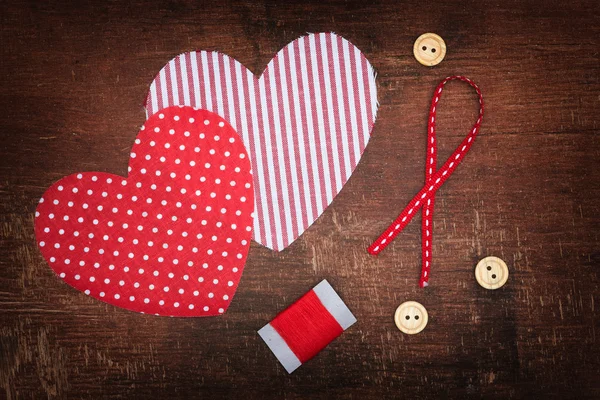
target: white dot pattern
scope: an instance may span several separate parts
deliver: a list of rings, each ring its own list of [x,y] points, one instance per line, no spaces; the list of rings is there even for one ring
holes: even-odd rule
[[[81,173],[63,178],[45,192],[36,210],[35,227],[37,242],[43,255],[60,278],[77,289],[105,302],[135,311],[151,314],[178,316],[199,316],[218,315],[228,307],[243,271],[252,232],[246,229],[232,229],[231,226],[249,227],[253,226],[254,195],[249,158],[226,157],[225,153],[246,154],[242,141],[217,140],[213,138],[237,138],[238,134],[215,113],[186,107],[170,107],[151,117],[138,134],[132,149],[128,179],[104,173]],[[227,168],[204,168],[205,164],[223,165]],[[235,185],[220,185],[215,181],[239,183]],[[202,149],[215,150],[212,154]]]

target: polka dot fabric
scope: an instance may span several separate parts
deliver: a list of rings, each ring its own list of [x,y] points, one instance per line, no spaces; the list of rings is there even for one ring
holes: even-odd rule
[[[45,259],[60,278],[73,287],[104,302],[133,311],[171,316],[208,316],[223,314],[232,300],[243,271],[252,234],[254,202],[251,169],[246,150],[236,131],[216,113],[186,107],[169,107],[152,116],[137,136],[130,157],[128,178],[100,172],[74,174],[62,179],[49,188],[41,199],[36,211],[35,230],[38,245]]]

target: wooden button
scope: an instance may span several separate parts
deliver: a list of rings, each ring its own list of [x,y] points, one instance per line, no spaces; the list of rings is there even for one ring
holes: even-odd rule
[[[394,316],[395,323],[399,330],[407,334],[416,334],[422,331],[426,326],[428,322],[428,315],[427,311],[420,303],[413,301],[408,301],[401,304],[397,309]]]
[[[434,66],[440,63],[444,59],[446,52],[446,45],[443,39],[439,35],[432,33],[427,33],[420,35],[415,42],[413,48],[414,55],[418,62],[426,66]]]
[[[508,267],[504,261],[494,256],[490,256],[480,260],[475,269],[475,276],[478,283],[484,288],[492,290],[502,287],[507,281],[509,274]]]

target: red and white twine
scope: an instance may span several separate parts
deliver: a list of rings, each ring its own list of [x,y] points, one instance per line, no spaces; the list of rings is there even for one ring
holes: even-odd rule
[[[443,80],[437,87],[431,103],[428,122],[427,159],[425,173],[425,185],[413,198],[396,219],[368,249],[369,254],[378,255],[397,236],[412,219],[419,209],[423,207],[422,224],[422,268],[420,282],[421,287],[428,286],[432,256],[432,221],[435,198],[435,193],[443,184],[453,172],[463,159],[473,143],[475,138],[479,132],[484,112],[484,104],[481,92],[477,85],[468,78],[461,76],[452,76]],[[469,133],[440,169],[436,170],[437,158],[436,132],[435,127],[437,106],[446,83],[453,80],[459,80],[467,83],[474,88],[478,96],[480,107],[478,119]]]

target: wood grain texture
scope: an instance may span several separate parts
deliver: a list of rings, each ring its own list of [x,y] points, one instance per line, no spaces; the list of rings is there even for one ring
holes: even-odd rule
[[[0,374],[0,399],[186,398],[600,398],[599,294],[600,242],[600,7],[597,1],[494,1],[400,2],[358,1],[260,2],[130,1],[49,2],[10,0],[0,4]],[[335,31],[359,47],[377,70],[380,109],[371,140],[356,171],[335,201],[307,232],[285,251],[277,254],[253,243],[240,287],[227,314],[221,318],[193,319],[161,318],[133,313],[100,303],[62,283],[45,264],[33,241],[33,213],[38,199],[51,183],[75,171],[102,171],[126,175],[129,149],[144,119],[142,103],[153,77],[168,60],[182,52],[198,49],[223,51],[259,74],[278,49],[305,32]],[[445,77],[458,72],[480,84],[487,105],[480,136],[463,163],[438,193],[434,221],[434,255],[430,288],[418,289],[420,262],[420,223],[418,218],[377,258],[365,250],[423,185],[427,111],[434,86]],[[255,331],[324,277],[330,281],[359,321],[310,362],[289,377]],[[444,160],[465,135],[476,115],[477,101],[467,85],[449,84],[438,112],[440,161]],[[478,285],[472,272],[479,259],[492,254],[508,262],[510,279],[500,290],[488,291]],[[425,331],[413,336],[401,334],[392,320],[396,306],[410,299],[425,305],[430,319]],[[418,64],[412,54],[413,41],[425,31],[442,35],[449,49],[443,63],[431,69]]]

